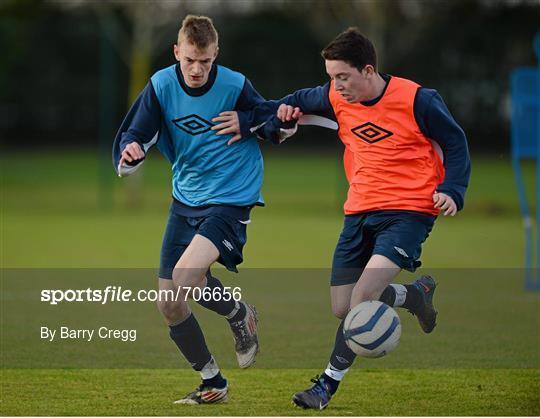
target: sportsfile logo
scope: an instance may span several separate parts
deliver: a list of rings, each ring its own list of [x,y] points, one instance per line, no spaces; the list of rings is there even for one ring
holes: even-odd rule
[[[206,132],[210,130],[213,125],[212,123],[199,116],[195,114],[192,114],[187,116],[180,118],[172,120],[175,125],[183,131],[193,136],[201,134]]]
[[[108,286],[103,289],[94,289],[90,288],[82,289],[45,289],[41,290],[40,301],[52,305],[58,305],[59,303],[84,302],[98,303],[102,305],[113,302],[144,302],[173,301],[193,299],[195,301],[228,301],[233,300],[237,301],[241,300],[241,288],[226,286],[222,288],[196,287],[180,286],[175,289],[141,289],[134,291],[130,289],[126,289],[121,286]]]

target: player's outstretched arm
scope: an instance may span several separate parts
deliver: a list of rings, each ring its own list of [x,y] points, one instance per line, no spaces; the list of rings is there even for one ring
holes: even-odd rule
[[[297,130],[299,120],[302,118],[303,114],[300,108],[285,104],[281,104],[278,108],[275,116],[274,116],[263,126],[257,131],[257,135],[262,138],[270,141],[275,144],[279,144],[295,134]]]
[[[240,135],[240,138],[235,136],[234,141],[229,141],[229,143],[234,142],[255,132],[263,139],[274,140],[280,135],[275,135],[281,128],[290,129],[294,127],[294,123],[290,126],[280,126],[281,123],[292,122],[287,120],[282,121],[277,116],[277,112],[281,105],[287,105],[305,114],[315,115],[321,119],[327,119],[332,123],[336,121],[328,96],[330,83],[321,86],[299,90],[279,100],[273,100],[265,101],[260,95],[247,106],[238,107],[238,126],[231,115],[226,115],[227,112],[221,113],[219,119],[215,118],[213,121],[221,123],[212,128],[218,131],[219,135],[222,130],[226,134]],[[321,125],[326,126],[325,124],[315,123]]]
[[[150,81],[143,90],[133,105],[124,119],[115,138],[113,146],[113,164],[117,174],[121,177],[129,175],[138,169],[144,160],[146,153],[151,146],[157,142],[158,134],[161,121],[161,112],[160,105],[151,82]]]
[[[300,108],[285,104],[281,104],[277,111],[277,116],[283,123],[287,122],[298,121],[303,114]]]
[[[254,132],[262,139],[268,140],[274,143],[280,143],[295,133],[297,129],[297,121],[302,115],[300,108],[282,104],[278,109],[277,114],[269,119],[269,122]],[[220,122],[211,129],[215,130],[217,135],[225,135],[232,134],[233,136],[227,143],[228,146],[241,139],[239,118],[237,112],[233,111],[221,112],[218,117],[212,119],[213,122]]]

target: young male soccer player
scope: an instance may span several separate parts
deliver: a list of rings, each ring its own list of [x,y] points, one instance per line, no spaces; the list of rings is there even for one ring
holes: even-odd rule
[[[337,317],[343,319],[351,308],[366,300],[380,300],[391,306],[406,308],[417,317],[423,331],[429,333],[435,328],[437,312],[432,304],[436,284],[430,276],[423,276],[410,285],[391,284],[402,269],[413,271],[420,265],[421,246],[428,236],[439,212],[452,216],[462,208],[470,174],[470,164],[466,137],[435,90],[424,88],[410,80],[378,73],[375,48],[356,28],[350,28],[338,36],[322,51],[330,81],[322,86],[300,90],[279,101],[267,102],[255,108],[247,117],[254,127],[277,109],[277,116],[272,117],[258,132],[261,136],[278,142],[292,133],[282,129],[283,123],[294,124],[300,117],[300,123],[311,123],[302,114],[324,116],[317,123],[338,129],[339,136],[345,146],[344,166],[349,186],[347,199],[344,205],[345,222],[334,253],[331,282],[332,311]],[[344,343],[342,320],[336,333],[335,342],[328,366],[322,375],[313,380],[314,386],[293,395],[295,405],[307,408],[322,409],[326,407],[356,356]]]
[[[217,136],[211,120],[219,122],[220,134],[226,133],[238,123],[235,113],[221,113],[228,109],[247,110],[263,100],[243,75],[213,63],[218,53],[218,35],[209,17],[188,15],[183,21],[173,53],[178,63],[155,73],[126,116],[115,139],[113,154],[114,165],[119,176],[129,175],[141,165],[149,148],[155,143],[172,165],[173,198],[161,250],[159,281],[159,290],[182,289],[180,300],[162,300],[157,304],[170,329],[170,337],[193,368],[201,374],[202,382],[198,389],[176,402],[184,404],[216,403],[227,400],[228,385],[207,346],[201,329],[184,298],[187,288],[210,288],[211,301],[197,300],[199,304],[226,318],[233,332],[238,363],[241,368],[250,367],[258,351],[257,314],[253,307],[243,302],[235,302],[225,290],[221,282],[210,274],[210,266],[217,261],[233,272],[242,260],[242,250],[246,240],[246,230],[252,206],[264,204],[260,192],[263,176],[263,163],[256,137],[248,135],[232,146],[226,146],[231,137]]]

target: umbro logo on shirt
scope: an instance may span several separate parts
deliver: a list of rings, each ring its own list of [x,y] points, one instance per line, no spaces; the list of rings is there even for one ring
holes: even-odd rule
[[[393,132],[391,132],[370,122],[368,122],[351,129],[351,132],[364,141],[371,144],[380,141],[393,135]]]
[[[195,114],[193,114],[177,119],[171,120],[175,125],[183,131],[193,136],[201,134],[206,132],[210,130],[213,125],[212,123],[199,116]]]

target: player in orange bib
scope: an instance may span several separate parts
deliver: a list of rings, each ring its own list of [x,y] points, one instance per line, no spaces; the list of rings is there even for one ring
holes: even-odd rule
[[[430,276],[423,276],[411,284],[392,284],[402,268],[413,272],[420,264],[421,246],[428,236],[439,213],[452,216],[462,209],[470,175],[470,161],[465,134],[451,115],[440,96],[435,90],[424,88],[409,80],[377,72],[376,52],[372,43],[354,27],[338,35],[322,52],[330,82],[322,86],[300,90],[278,101],[269,101],[246,113],[238,112],[239,133],[247,135],[246,127],[264,125],[258,132],[260,136],[278,143],[295,132],[297,124],[316,124],[335,129],[345,146],[344,166],[349,188],[344,208],[345,216],[344,226],[334,253],[331,281],[332,312],[343,320],[351,308],[364,301],[379,300],[391,306],[406,308],[417,317],[424,332],[429,333],[435,328],[437,312],[432,304],[436,283]],[[324,373],[313,380],[314,386],[293,395],[294,404],[305,408],[325,409],[355,358],[355,354],[345,345],[342,321],[337,331],[333,351]]]

